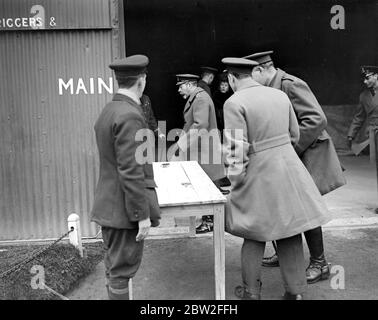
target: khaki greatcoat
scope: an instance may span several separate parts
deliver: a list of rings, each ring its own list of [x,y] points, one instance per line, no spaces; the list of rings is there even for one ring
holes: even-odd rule
[[[223,165],[221,142],[219,132],[217,128],[217,124],[215,110],[213,102],[210,96],[201,88],[197,87],[193,93],[189,97],[183,110],[185,124],[184,125],[182,134],[178,140],[177,144],[181,150],[179,157],[174,160],[198,161],[202,168],[211,179],[213,181],[223,178],[225,176],[224,163]]]

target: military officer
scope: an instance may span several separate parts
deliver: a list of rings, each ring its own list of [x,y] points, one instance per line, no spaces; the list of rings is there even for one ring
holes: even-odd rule
[[[141,109],[141,97],[146,84],[146,75],[149,58],[143,55],[134,55],[113,62],[108,66],[114,71],[119,87],[111,102],[106,105],[99,116],[94,127],[99,154],[100,166],[99,178],[96,189],[93,207],[91,213],[91,220],[95,222],[101,226],[105,250],[105,264],[108,294],[110,300],[129,300],[128,282],[135,274],[140,266],[143,250],[143,241],[148,234],[151,225],[156,227],[159,223],[160,213],[156,195],[152,164],[140,164],[135,157],[136,151],[141,142],[135,140],[135,136],[138,131],[147,128]]]
[[[203,89],[208,93],[211,98],[212,96],[212,95],[210,87],[212,84],[215,78],[215,76],[218,71],[216,68],[203,66],[203,67],[200,68],[202,69],[201,78],[198,82],[198,87],[202,88]]]
[[[335,148],[331,139],[325,130],[327,123],[326,117],[320,105],[306,82],[280,69],[275,68],[271,56],[274,51],[268,51],[251,54],[245,58],[257,61],[259,65],[254,69],[252,75],[253,79],[263,85],[278,89],[284,91],[289,98],[292,104],[299,124],[300,134],[300,138],[298,142],[295,146],[295,150],[313,178],[317,187],[322,195],[327,193],[345,184],[346,183],[338,157]],[[320,226],[311,230],[307,230],[304,234],[310,251],[310,263],[306,270],[307,283],[314,283],[328,278],[330,274],[329,266],[325,259],[323,241],[322,230]],[[263,263],[264,266],[278,266],[278,257],[275,255],[269,258],[264,258]]]
[[[359,99],[359,103],[357,111],[353,119],[348,132],[348,138],[349,146],[351,146],[353,140],[363,125],[366,119],[367,119],[369,127],[378,127],[378,96],[377,92],[378,88],[378,66],[361,66],[361,72],[363,76],[363,81],[366,87],[366,89],[360,94]]]
[[[184,108],[184,123],[183,132],[176,144],[169,149],[168,154],[172,154],[179,147],[179,158],[175,160],[182,160],[197,161],[216,186],[220,189],[222,193],[226,194],[230,191],[220,188],[220,179],[225,177],[225,172],[222,159],[220,134],[218,130],[214,105],[212,99],[205,90],[197,86],[199,76],[190,74],[177,74],[177,80],[178,92],[187,101]],[[197,227],[197,233],[209,232],[213,230],[213,223],[212,216],[203,216],[201,225]]]
[[[235,295],[242,299],[260,299],[261,289],[260,269],[266,241],[276,240],[282,276],[285,290],[284,299],[302,299],[306,288],[305,268],[301,233],[318,227],[329,220],[326,206],[313,180],[296,153],[292,144],[296,144],[299,138],[299,129],[295,114],[290,101],[286,94],[279,90],[263,86],[252,79],[253,70],[259,67],[257,62],[241,58],[225,58],[221,61],[227,66],[228,80],[234,93],[224,104],[226,163],[228,167],[228,175],[231,182],[231,191],[226,205],[225,226],[229,233],[244,238],[241,255],[243,285],[235,287]]]

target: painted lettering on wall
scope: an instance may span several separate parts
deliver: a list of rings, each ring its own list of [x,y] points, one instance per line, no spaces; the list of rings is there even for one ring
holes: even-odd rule
[[[106,93],[113,94],[113,78],[109,76],[108,82],[101,78],[94,78],[92,77],[88,79],[79,78],[77,79],[72,78],[66,79],[58,78],[58,85],[59,95],[67,94],[74,95],[87,94],[85,95],[92,94],[101,94]]]
[[[0,17],[0,29],[34,29],[38,30],[42,29],[46,29],[46,26],[55,27],[56,25],[55,17],[50,17],[48,22],[46,24],[46,19],[45,8],[41,5],[33,5],[29,11],[29,16],[5,17]]]

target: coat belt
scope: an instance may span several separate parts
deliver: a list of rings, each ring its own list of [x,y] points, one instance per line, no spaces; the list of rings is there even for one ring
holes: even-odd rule
[[[278,147],[287,144],[292,143],[288,134],[284,134],[282,135],[276,136],[271,138],[259,141],[253,141],[250,145],[248,154],[252,154],[256,153],[272,148]]]

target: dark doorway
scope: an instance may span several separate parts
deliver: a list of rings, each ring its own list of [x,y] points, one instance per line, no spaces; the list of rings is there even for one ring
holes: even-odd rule
[[[330,26],[331,15],[330,10],[336,1],[269,0],[124,0],[126,41],[126,55],[141,53],[149,55],[150,63],[146,93],[150,96],[156,116],[159,120],[166,120],[168,129],[182,126],[182,112],[185,101],[178,95],[175,83],[175,73],[199,73],[202,65],[213,66],[222,71],[221,59],[226,56],[243,56],[257,51],[271,49],[275,50],[274,61],[277,66],[306,80],[314,91],[321,104],[348,104],[357,102],[360,90],[359,69],[360,64],[378,64],[376,54],[378,47],[376,36],[378,13],[376,1],[358,1],[345,0],[336,2],[344,6],[346,15],[346,30],[333,30]]]

